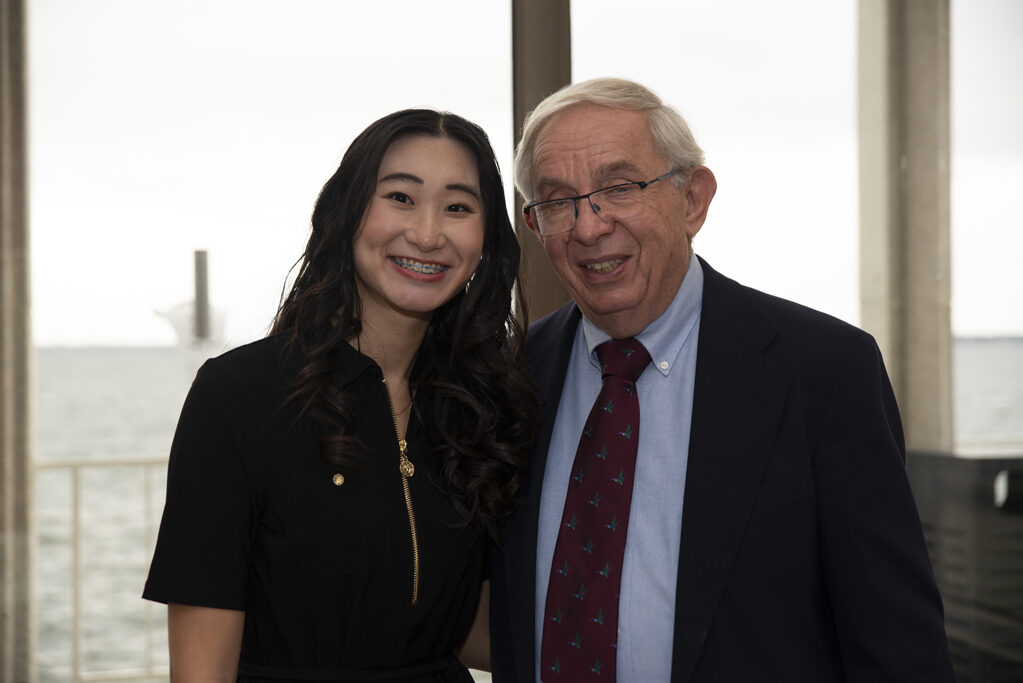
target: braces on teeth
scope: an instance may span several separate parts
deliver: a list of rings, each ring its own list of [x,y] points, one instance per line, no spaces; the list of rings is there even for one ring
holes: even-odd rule
[[[395,259],[396,263],[402,267],[421,274],[435,274],[442,271],[447,267],[436,264],[426,264],[414,261],[403,259]]]

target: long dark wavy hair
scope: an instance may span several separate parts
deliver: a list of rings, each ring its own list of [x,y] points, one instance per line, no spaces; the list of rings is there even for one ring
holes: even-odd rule
[[[418,390],[417,416],[440,441],[443,484],[466,523],[493,535],[511,510],[513,496],[521,482],[537,423],[537,397],[531,382],[517,366],[526,308],[518,286],[521,250],[508,217],[500,171],[485,131],[455,114],[413,108],[391,114],[374,122],[352,142],[335,173],[322,188],[312,215],[312,229],[292,290],[283,298],[269,334],[284,337],[286,357],[297,358],[298,369],[288,399],[326,429],[320,448],[324,458],[342,465],[356,466],[364,451],[354,434],[355,404],[332,384],[331,352],[361,333],[361,304],[355,277],[353,242],[376,187],[380,162],[393,141],[418,134],[455,140],[472,153],[477,164],[485,224],[482,258],[467,287],[435,311],[411,369],[410,385]],[[513,296],[523,323],[512,312]]]

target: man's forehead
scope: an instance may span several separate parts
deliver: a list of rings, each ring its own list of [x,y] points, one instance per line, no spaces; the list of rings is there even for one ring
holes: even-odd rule
[[[593,141],[628,139],[634,142],[641,139],[649,139],[649,126],[645,112],[584,103],[573,105],[553,114],[537,135],[537,147],[544,144],[565,145],[578,144]]]
[[[560,184],[570,177],[577,179],[584,178],[595,181],[620,174],[632,175],[646,171],[648,166],[656,165],[659,160],[650,135],[645,116],[642,112],[591,105],[577,105],[555,115],[540,133],[534,151],[534,186],[538,189],[551,184]]]

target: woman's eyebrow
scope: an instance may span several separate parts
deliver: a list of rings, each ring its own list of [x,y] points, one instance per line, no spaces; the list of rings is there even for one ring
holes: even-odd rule
[[[425,181],[421,178],[413,174],[404,172],[395,172],[382,177],[379,179],[378,183],[382,183],[390,181],[407,181],[419,184],[424,185]],[[460,183],[451,183],[446,186],[447,190],[460,191],[466,193],[479,200],[479,192],[475,187]]]
[[[395,172],[380,178],[378,183],[389,181],[402,180],[414,182],[421,185],[426,183],[423,179],[410,173],[400,172]]]
[[[446,186],[448,190],[460,191],[468,194],[479,200],[479,193],[474,187],[459,183],[453,183]]]

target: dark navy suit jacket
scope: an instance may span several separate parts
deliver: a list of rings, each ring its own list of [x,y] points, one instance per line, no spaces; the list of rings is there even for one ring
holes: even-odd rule
[[[903,433],[895,399],[876,344],[869,334],[829,316],[737,284],[702,262],[705,276],[677,585],[671,682],[685,683],[770,682],[954,682],[940,600],[906,474]],[[495,683],[533,680],[536,540],[540,493],[550,439],[580,311],[572,302],[530,327],[524,361],[541,394],[541,425],[516,515],[505,527],[502,543],[491,551],[492,664]]]

